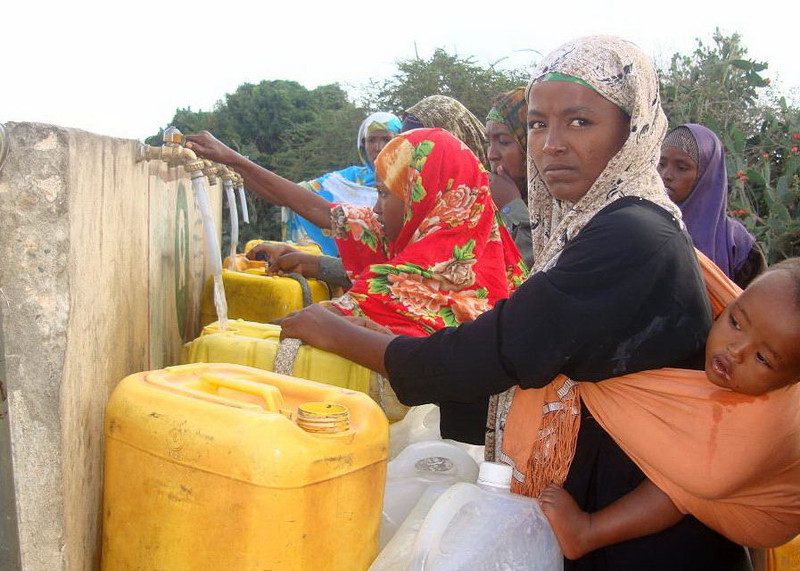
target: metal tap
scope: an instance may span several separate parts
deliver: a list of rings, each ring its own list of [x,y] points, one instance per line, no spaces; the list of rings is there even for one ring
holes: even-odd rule
[[[144,145],[140,145],[137,162],[148,160],[161,160],[165,162],[170,166],[186,165],[198,159],[195,153],[182,145],[183,140],[183,136],[179,130],[172,125],[164,131],[162,137],[163,145],[159,147]]]

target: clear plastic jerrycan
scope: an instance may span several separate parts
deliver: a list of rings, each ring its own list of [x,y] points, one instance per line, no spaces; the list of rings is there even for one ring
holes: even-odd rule
[[[442,440],[440,429],[440,409],[435,403],[411,407],[403,419],[395,423],[390,427],[389,448],[389,459],[391,460],[403,451],[409,445],[417,442],[437,440]],[[484,460],[484,446],[465,443],[448,439],[444,441],[457,445],[467,452],[478,464]]]
[[[467,571],[497,569],[536,571],[562,571],[563,557],[554,534],[537,501],[510,492],[511,469],[508,465],[483,462],[477,484],[457,483],[446,489],[442,486],[431,486],[423,495],[392,539],[372,565],[369,571],[389,571],[454,570]]]
[[[457,482],[474,482],[478,473],[478,465],[466,452],[454,443],[439,440],[414,443],[405,448],[399,455],[388,464],[380,534],[380,545],[384,546],[391,538],[428,487],[437,484],[451,485]]]
[[[404,449],[409,445],[416,442],[437,440],[441,440],[439,407],[433,403],[411,407],[403,419],[390,427],[389,448],[389,460],[393,459]]]

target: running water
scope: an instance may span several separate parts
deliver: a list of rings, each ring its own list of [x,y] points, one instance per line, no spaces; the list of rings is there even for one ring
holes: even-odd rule
[[[222,277],[222,263],[220,247],[217,240],[215,226],[211,211],[209,200],[202,173],[192,173],[192,184],[197,205],[200,211],[204,229],[208,258],[213,272],[214,294],[214,302],[218,318],[219,330],[227,330],[227,305]]]
[[[239,185],[237,190],[239,195],[240,202],[242,213],[243,221],[245,224],[249,224],[249,216],[248,207],[245,194],[245,189],[243,185]]]
[[[228,180],[224,180],[223,185],[225,192],[228,205],[231,228],[230,237],[230,241],[229,264],[228,269],[235,271],[236,267],[236,251],[238,244],[239,229],[237,208],[232,181]]]

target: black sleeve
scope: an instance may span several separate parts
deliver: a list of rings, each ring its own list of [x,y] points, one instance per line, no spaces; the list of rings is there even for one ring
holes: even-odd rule
[[[616,339],[622,340],[634,319],[640,321],[651,310],[647,301],[657,297],[677,298],[676,278],[688,263],[696,281],[685,286],[699,290],[696,265],[686,236],[674,225],[648,215],[640,216],[641,208],[622,208],[608,215],[599,214],[567,245],[553,269],[533,275],[509,298],[471,323],[440,331],[425,339],[399,337],[390,344],[384,357],[391,384],[401,401],[408,405],[447,401],[466,403],[477,401],[517,384],[526,388],[544,386],[558,373],[575,367],[573,361],[589,353],[594,345],[614,346]]]

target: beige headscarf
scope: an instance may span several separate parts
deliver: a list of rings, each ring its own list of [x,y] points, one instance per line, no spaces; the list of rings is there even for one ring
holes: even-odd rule
[[[531,87],[551,72],[576,77],[589,85],[601,95],[630,114],[630,135],[620,151],[612,158],[586,194],[574,204],[557,200],[550,193],[544,180],[532,160],[530,146],[528,158],[529,182],[529,206],[532,228],[535,265],[530,275],[551,268],[568,242],[603,208],[625,196],[637,196],[656,203],[676,218],[680,218],[680,211],[669,199],[657,170],[662,142],[667,129],[667,120],[661,107],[657,74],[648,57],[632,43],[613,36],[591,36],[570,42],[556,49],[545,58],[529,83],[526,94],[529,98]],[[513,394],[511,390],[492,397],[490,403],[486,453],[488,459],[494,459],[494,450],[500,450],[503,430]]]
[[[450,132],[468,146],[476,155],[485,168],[489,164],[486,155],[486,138],[484,124],[461,103],[452,97],[441,95],[435,95],[426,97],[405,111],[418,119],[425,128],[442,128]]]

